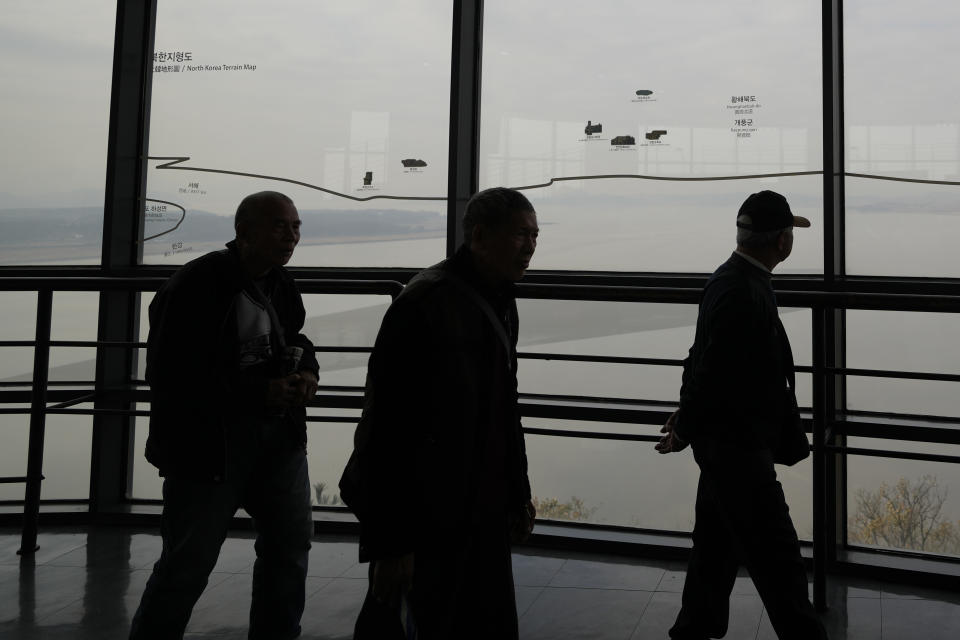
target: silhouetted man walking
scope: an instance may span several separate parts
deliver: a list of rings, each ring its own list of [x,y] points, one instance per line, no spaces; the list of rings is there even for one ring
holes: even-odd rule
[[[772,269],[792,253],[794,227],[810,227],[809,220],[793,215],[784,196],[767,190],[748,196],[737,214],[737,250],[708,280],[702,296],[694,343],[685,362],[679,407],[661,430],[665,434],[656,447],[662,453],[682,450],[689,442],[701,471],[696,502],[696,519],[680,614],[669,634],[675,640],[700,640],[723,637],[727,631],[730,595],[741,561],[747,566],[779,639],[811,640],[826,639],[826,633],[808,598],[807,579],[796,534],[773,463],[793,464],[810,454],[801,425],[794,392],[794,364],[788,338],[779,319],[771,279]]]
[[[246,196],[237,209],[235,220],[236,237],[224,250],[213,252],[187,263],[166,282],[151,303],[146,376],[152,391],[151,421],[145,456],[163,475],[162,552],[150,578],[132,624],[132,640],[181,638],[192,610],[216,562],[233,515],[241,506],[253,517],[257,532],[249,638],[283,640],[299,636],[312,525],[311,500],[306,457],[305,404],[316,394],[318,365],[310,341],[299,333],[306,317],[300,294],[285,268],[300,238],[300,217],[290,198],[274,191]]]
[[[539,230],[533,207],[520,192],[496,187],[476,194],[467,205],[464,217],[464,242],[454,256],[416,275],[386,313],[369,363],[364,412],[355,437],[355,450],[341,482],[341,495],[360,518],[360,560],[371,560],[371,588],[357,624],[356,638],[386,638],[388,631],[373,627],[379,603],[389,603],[406,593],[415,618],[420,640],[485,639],[509,640],[518,636],[510,547],[511,540],[524,540],[532,529],[534,516],[517,400],[516,357],[518,318],[513,283],[523,277],[535,249]]]

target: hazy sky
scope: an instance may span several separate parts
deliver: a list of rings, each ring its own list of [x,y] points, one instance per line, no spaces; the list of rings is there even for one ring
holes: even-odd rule
[[[485,12],[481,186],[538,184],[554,177],[605,174],[713,176],[821,170],[820,6],[807,0],[683,0],[672,2],[601,1],[590,3],[488,0]],[[444,196],[446,186],[451,4],[448,0],[264,2],[160,0],[155,50],[190,55],[179,71],[154,73],[150,154],[191,156],[190,166],[281,176],[353,195]],[[98,205],[102,200],[115,4],[105,0],[4,0],[0,40],[0,207]],[[846,1],[847,153],[852,170],[950,180],[960,175],[959,87],[952,79],[960,51],[956,36],[960,10],[953,2]],[[772,181],[687,184],[613,180],[562,184],[530,193],[560,246],[588,237],[595,246],[637,236],[639,255],[658,249],[643,243],[651,230],[671,237],[698,230],[714,235],[727,227],[731,211],[748,192],[767,187],[782,191],[804,215],[819,219],[819,179],[791,178]],[[190,210],[230,214],[243,194],[266,187],[289,191],[301,208],[408,208],[443,213],[443,202],[357,204],[313,190],[272,181],[179,171],[150,170],[148,186],[151,197],[174,201]],[[626,255],[602,263],[588,255],[570,268],[649,268]],[[794,262],[799,269],[815,269],[820,260],[819,235]],[[731,95],[755,95],[760,106],[741,116],[729,107]],[[670,205],[646,206],[675,198],[692,207],[677,226]],[[882,198],[916,202],[913,191],[882,186]],[[604,125],[600,140],[583,141],[586,120]],[[622,134],[636,138],[637,147],[613,150],[609,139]],[[423,159],[429,165],[418,172],[403,170],[400,159]],[[750,139],[736,137],[738,118],[752,119]],[[545,246],[543,260],[556,267],[564,257]],[[658,129],[668,131],[656,144],[646,142],[645,133]],[[256,69],[207,70],[207,66],[250,65]],[[694,268],[695,263],[682,260],[663,268]],[[675,255],[681,245],[668,242],[663,255]],[[647,101],[637,101],[637,89],[653,91]],[[850,191],[870,195],[875,184]],[[876,238],[878,253],[890,243]]]

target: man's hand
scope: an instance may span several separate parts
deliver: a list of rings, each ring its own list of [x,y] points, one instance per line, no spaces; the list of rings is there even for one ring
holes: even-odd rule
[[[276,406],[284,408],[303,406],[314,398],[318,385],[318,379],[312,371],[305,370],[284,377],[269,380],[266,399],[267,406]]]
[[[300,404],[306,405],[307,404],[314,399],[318,386],[318,378],[311,370],[303,370],[298,372],[301,378],[300,382],[301,398]]]
[[[400,593],[406,594],[411,590],[413,582],[414,564],[414,553],[409,553],[403,556],[387,558],[374,561],[373,583],[371,587],[374,598],[380,602],[389,602],[395,594]]]
[[[528,500],[522,507],[518,513],[516,519],[512,520],[510,533],[512,542],[517,543],[524,543],[530,536],[534,528],[536,516],[536,510],[532,502]]]
[[[688,444],[680,439],[679,436],[675,434],[674,430],[679,412],[679,409],[672,413],[660,431],[661,433],[665,434],[658,442],[655,447],[659,453],[664,454],[683,450]]]
[[[301,373],[295,373],[281,378],[276,378],[268,380],[266,399],[266,405],[274,407],[289,408],[303,405],[303,379]]]

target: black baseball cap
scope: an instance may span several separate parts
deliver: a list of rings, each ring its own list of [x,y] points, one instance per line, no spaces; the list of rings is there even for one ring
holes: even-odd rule
[[[768,190],[764,190],[750,195],[741,206],[738,212],[736,227],[759,232],[764,232],[796,227],[810,227],[811,223],[807,218],[793,215],[785,197],[778,193]]]

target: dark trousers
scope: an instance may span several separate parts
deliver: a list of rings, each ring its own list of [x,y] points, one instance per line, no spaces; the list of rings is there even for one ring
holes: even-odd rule
[[[699,640],[723,637],[728,629],[729,599],[741,561],[745,564],[764,604],[773,627],[781,640],[818,640],[827,638],[826,631],[809,600],[806,574],[800,552],[799,543],[769,450],[748,450],[721,443],[708,442],[694,446],[694,456],[701,470],[696,503],[696,518],[693,541],[682,598],[682,608],[669,636],[678,640]]]
[[[511,551],[507,524],[505,519],[494,526],[492,522],[481,528],[475,524],[472,531],[442,546],[431,545],[416,554],[412,604],[418,627],[418,640],[445,640],[449,638],[485,640],[492,638],[499,640],[516,640],[518,636],[518,621],[513,580]]]
[[[170,477],[163,484],[164,505],[161,522],[162,552],[147,583],[141,602],[132,622],[130,640],[182,638],[193,607],[200,596],[215,565],[232,517],[241,506],[253,517],[257,532],[249,633],[251,639],[283,640],[300,636],[300,621],[304,607],[308,555],[313,528],[310,489],[305,451],[288,443],[270,447],[253,438],[229,443],[227,479],[221,483],[202,483]]]
[[[418,640],[518,640],[518,621],[513,580],[511,551],[506,522],[502,527],[477,529],[465,523],[460,529],[464,534],[461,539],[426,542],[415,552],[413,586],[409,599],[416,625]],[[404,637],[398,603],[378,604],[369,590],[355,628],[355,640],[385,640]]]

